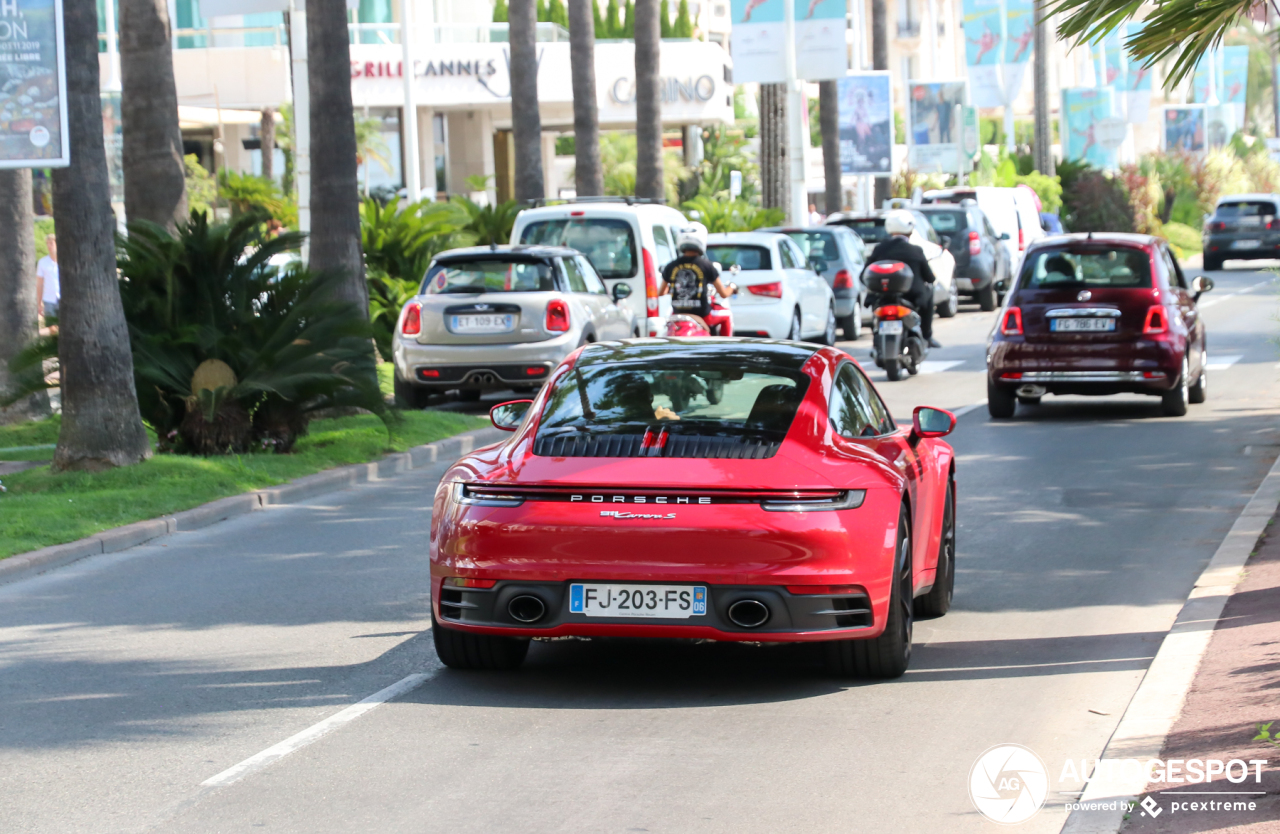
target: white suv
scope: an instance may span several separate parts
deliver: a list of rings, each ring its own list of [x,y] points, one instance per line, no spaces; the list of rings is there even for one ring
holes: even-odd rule
[[[627,197],[611,198],[583,198],[563,204],[526,209],[517,216],[512,233],[511,243],[569,246],[585,254],[612,292],[617,283],[627,283],[632,289],[626,301],[632,307],[638,323],[636,336],[660,334],[671,311],[669,297],[657,297],[662,269],[677,256],[675,243],[678,230],[690,222],[675,208]]]

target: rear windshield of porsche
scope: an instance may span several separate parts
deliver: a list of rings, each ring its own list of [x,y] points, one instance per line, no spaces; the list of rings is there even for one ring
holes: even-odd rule
[[[580,366],[559,379],[550,395],[537,432],[535,454],[549,456],[754,458],[771,457],[787,434],[808,386],[808,375],[794,369],[744,369],[741,363],[698,357],[683,359],[664,355]]]
[[[1020,280],[1020,289],[1149,288],[1153,285],[1149,254],[1140,248],[1094,246],[1039,248],[1026,258]]]

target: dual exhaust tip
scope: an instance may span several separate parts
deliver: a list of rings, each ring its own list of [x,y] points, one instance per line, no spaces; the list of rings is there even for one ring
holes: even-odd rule
[[[747,598],[736,601],[729,606],[727,613],[729,620],[735,625],[741,628],[753,629],[763,625],[770,619],[770,611],[767,605],[757,599]],[[533,624],[543,619],[547,612],[546,604],[538,597],[526,593],[512,598],[508,604],[508,614],[516,621],[527,624]]]

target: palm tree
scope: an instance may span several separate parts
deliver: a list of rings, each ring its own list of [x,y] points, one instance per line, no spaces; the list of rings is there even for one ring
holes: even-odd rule
[[[839,154],[838,97],[837,80],[828,80],[819,83],[820,126],[824,159],[825,193],[825,212],[830,213],[840,210],[843,204],[843,195],[841,181],[841,168]]]
[[[872,12],[872,48],[873,70],[888,70],[888,41],[886,0],[871,0]],[[874,207],[879,207],[890,197],[891,181],[889,177],[874,177]]]
[[[659,73],[660,41],[659,0],[638,0],[635,13],[636,128],[637,146],[636,181],[636,196],[657,200],[664,199],[660,86]]]
[[[8,362],[37,336],[37,306],[32,206],[32,178],[30,169],[0,170],[0,399],[9,383]],[[24,399],[7,408],[0,406],[0,425],[35,418],[47,414],[49,409],[47,395],[43,391]]]
[[[60,234],[59,258],[61,287],[59,351],[62,421],[53,466],[57,470],[94,470],[136,463],[151,455],[150,445],[140,415],[134,380],[131,346],[118,286],[114,243],[115,219],[112,212],[104,142],[99,81],[97,12],[95,0],[63,0],[67,86],[68,137],[71,165],[53,171],[54,215]]]
[[[368,298],[361,247],[360,202],[354,112],[351,95],[349,38],[345,0],[307,0],[307,40],[310,95],[311,219],[310,267],[318,273],[342,273],[345,279],[337,286],[340,298],[358,307],[367,318]]]
[[[515,174],[515,199],[520,202],[545,197],[541,146],[542,134],[537,90],[536,9],[534,0],[512,0],[509,9],[510,68]]]
[[[594,65],[594,46],[595,34],[593,9],[596,0],[569,0],[570,50],[574,115],[575,157],[575,185],[578,196],[598,196],[603,194],[603,170],[600,156],[598,114]]]
[[[179,124],[167,1],[163,0],[120,0],[119,50],[122,82],[121,109],[123,136],[122,158],[125,210],[129,220],[146,219],[172,230],[187,218],[183,145]]]

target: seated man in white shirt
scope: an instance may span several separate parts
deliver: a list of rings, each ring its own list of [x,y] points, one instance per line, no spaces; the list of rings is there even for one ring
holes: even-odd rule
[[[55,235],[49,234],[46,238],[48,255],[38,261],[36,270],[37,278],[37,293],[39,300],[38,311],[40,316],[47,318],[57,317],[60,298],[60,284],[59,269],[57,261],[57,249]]]

